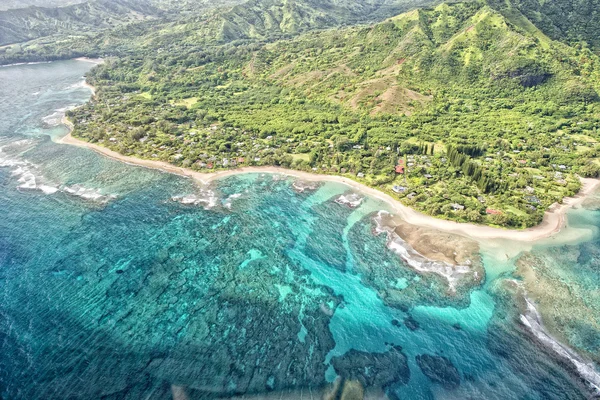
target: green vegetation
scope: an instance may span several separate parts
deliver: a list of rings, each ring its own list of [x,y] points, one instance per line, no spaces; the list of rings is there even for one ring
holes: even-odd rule
[[[0,46],[21,43],[40,38],[39,42],[25,45],[33,51],[40,45],[48,45],[52,48],[57,40],[84,45],[86,41],[100,39],[98,34],[134,24],[142,24],[146,21],[160,21],[176,19],[186,15],[195,15],[204,10],[214,8],[213,2],[206,0],[93,0],[84,1],[78,1],[64,2],[65,6],[56,8],[37,7],[19,8],[0,11]],[[220,6],[231,5],[240,2],[233,0],[220,0]]]
[[[87,79],[99,89],[93,102],[68,114],[75,124],[74,135],[131,156],[164,161],[201,171],[248,165],[276,165],[319,173],[344,175],[394,195],[409,206],[441,218],[519,228],[538,224],[549,205],[577,192],[580,187],[579,176],[596,177],[600,171],[600,98],[600,63],[592,43],[571,43],[578,34],[548,29],[541,21],[552,14],[533,13],[549,7],[554,2],[476,1],[444,4],[396,15],[399,10],[435,3],[428,0],[315,1],[252,0],[242,5],[219,8],[198,5],[198,12],[175,19],[170,12],[170,1],[147,0],[167,15],[120,23],[115,29],[99,28],[81,36],[66,34],[0,48],[0,63],[86,56],[106,56],[106,63],[94,69]],[[576,7],[569,18],[587,18]],[[370,25],[353,25],[391,17]]]
[[[491,0],[492,5],[502,12],[512,16],[521,13],[531,21],[540,29],[553,39],[569,41],[584,41],[596,46],[600,45],[600,37],[597,32],[600,25],[600,0],[573,0],[569,1],[561,0]]]
[[[416,209],[443,218],[512,227],[527,227],[539,223],[547,206],[577,192],[580,186],[577,176],[598,176],[600,106],[596,90],[600,82],[597,56],[585,46],[569,46],[552,40],[530,26],[523,30],[522,18],[515,23],[483,2],[467,2],[409,12],[374,25],[322,31],[267,43],[249,40],[226,45],[205,33],[204,46],[164,48],[159,55],[139,50],[132,56],[109,60],[90,74],[89,80],[100,89],[96,101],[71,113],[76,125],[75,136],[104,145],[125,154],[165,161],[202,171],[246,165],[276,165],[321,173],[346,175],[390,193]],[[403,173],[394,172],[398,162],[405,167]]]

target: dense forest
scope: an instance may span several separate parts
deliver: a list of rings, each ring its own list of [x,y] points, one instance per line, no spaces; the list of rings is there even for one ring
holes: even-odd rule
[[[580,177],[596,177],[600,172],[599,146],[600,108],[600,66],[595,43],[576,31],[562,32],[558,20],[550,27],[550,3],[476,1],[440,4],[391,16],[386,14],[432,2],[405,1],[339,2],[252,0],[246,5],[211,9],[183,22],[142,21],[99,34],[90,42],[71,37],[62,42],[24,44],[0,53],[0,60],[65,57],[76,55],[107,56],[104,64],[94,69],[87,78],[98,90],[94,101],[68,114],[75,124],[75,136],[136,157],[165,161],[202,172],[248,165],[276,165],[318,173],[343,175],[392,194],[409,206],[441,218],[519,228],[537,225],[547,207],[580,190]],[[364,21],[366,13],[381,22]],[[587,18],[575,10],[570,18]]]

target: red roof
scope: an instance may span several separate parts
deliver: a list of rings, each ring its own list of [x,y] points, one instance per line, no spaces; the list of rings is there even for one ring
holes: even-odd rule
[[[399,174],[403,174],[404,172],[404,166],[398,165],[395,168],[395,172]]]
[[[404,160],[403,159],[399,159],[398,161],[398,165],[404,165]]]
[[[499,215],[503,214],[502,211],[491,209],[486,209],[486,213],[490,215]]]

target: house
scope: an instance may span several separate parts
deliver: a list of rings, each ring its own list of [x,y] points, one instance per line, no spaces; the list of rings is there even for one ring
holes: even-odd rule
[[[462,205],[457,203],[455,203],[451,205],[454,210],[457,211],[463,211],[465,208],[466,207]]]
[[[365,177],[364,173],[360,172],[358,174],[357,172],[357,177],[359,178],[363,178]]]
[[[406,197],[410,200],[413,200],[416,196],[417,194],[415,192],[413,192],[411,193]]]
[[[423,175],[426,179],[430,179],[434,177],[433,176],[429,174],[425,174]]]
[[[237,163],[241,163],[240,164],[245,162],[245,159],[242,157],[238,157],[237,159]]]
[[[533,194],[535,191],[535,189],[533,187],[527,186],[526,185],[525,192],[529,194]]]
[[[503,213],[502,211],[488,208],[487,210],[486,208],[486,214],[491,215],[502,215]]]
[[[397,174],[404,174],[404,166],[400,165],[397,165],[395,168],[396,175]]]
[[[392,189],[394,192],[398,193],[402,193],[406,192],[407,188],[402,186],[394,185]]]

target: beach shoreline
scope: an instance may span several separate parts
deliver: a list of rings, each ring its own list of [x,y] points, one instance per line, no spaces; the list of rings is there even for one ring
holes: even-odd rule
[[[95,58],[83,57],[79,57],[72,60],[92,63],[98,65],[104,63],[104,60],[101,58]]]
[[[147,160],[124,155],[99,145],[91,143],[75,138],[71,134],[74,125],[64,117],[63,122],[68,127],[70,132],[58,142],[62,143],[87,148],[112,159],[129,164],[158,170],[194,179],[203,184],[208,184],[215,180],[239,174],[254,173],[264,173],[284,175],[308,181],[324,181],[341,183],[371,198],[379,200],[389,205],[394,214],[410,224],[430,228],[471,238],[478,240],[505,239],[523,242],[532,242],[547,238],[556,234],[566,225],[566,212],[570,209],[578,206],[592,193],[600,186],[600,179],[582,178],[582,187],[579,193],[572,197],[563,199],[563,204],[555,204],[548,209],[544,215],[543,221],[537,226],[523,230],[515,230],[496,228],[488,226],[463,223],[440,219],[421,213],[403,204],[398,200],[385,193],[345,177],[333,175],[323,175],[271,166],[255,167],[247,167],[208,173],[202,173],[189,169],[175,166],[169,163],[162,161]]]

